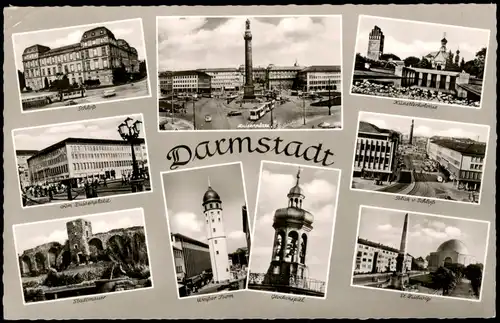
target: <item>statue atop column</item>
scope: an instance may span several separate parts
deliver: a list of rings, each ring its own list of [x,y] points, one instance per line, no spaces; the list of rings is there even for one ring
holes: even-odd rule
[[[246,21],[246,27],[244,35],[245,45],[245,80],[243,100],[248,99],[246,100],[251,100],[255,99],[254,87],[253,82],[253,77],[252,54],[252,36],[250,28],[250,21],[248,18]]]

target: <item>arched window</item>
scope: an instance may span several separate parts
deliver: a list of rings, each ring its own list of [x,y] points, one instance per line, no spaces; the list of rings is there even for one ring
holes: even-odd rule
[[[219,253],[218,249],[216,252],[217,256]]]
[[[75,251],[76,250],[78,249],[78,245],[76,243],[74,246]]]

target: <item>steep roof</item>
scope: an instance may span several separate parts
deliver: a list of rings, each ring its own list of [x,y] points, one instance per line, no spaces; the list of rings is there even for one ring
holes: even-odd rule
[[[81,47],[80,43],[74,43],[76,44],[72,44],[56,48],[50,49],[50,50],[43,53],[42,56],[48,56],[68,51],[68,52],[73,51],[76,49],[78,49]]]
[[[113,33],[107,28],[103,26],[101,26],[89,30],[84,32],[82,36],[81,41],[85,41],[85,40],[103,36],[104,35],[105,35],[113,39],[116,39]]]

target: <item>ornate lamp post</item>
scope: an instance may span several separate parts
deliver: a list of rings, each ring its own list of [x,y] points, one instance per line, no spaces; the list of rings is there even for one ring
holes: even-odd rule
[[[132,152],[132,163],[133,169],[132,176],[130,181],[132,188],[132,192],[144,191],[144,179],[140,177],[137,161],[135,154],[134,145],[141,131],[142,122],[139,120],[135,121],[129,117],[123,121],[123,123],[118,126],[118,131],[121,137],[126,141],[130,143]]]

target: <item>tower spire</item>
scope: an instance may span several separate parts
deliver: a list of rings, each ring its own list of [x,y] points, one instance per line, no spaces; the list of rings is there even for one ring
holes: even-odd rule
[[[211,187],[210,178],[208,175],[208,187]]]
[[[296,176],[296,186],[297,186],[299,185],[300,177],[301,168],[299,166]]]

